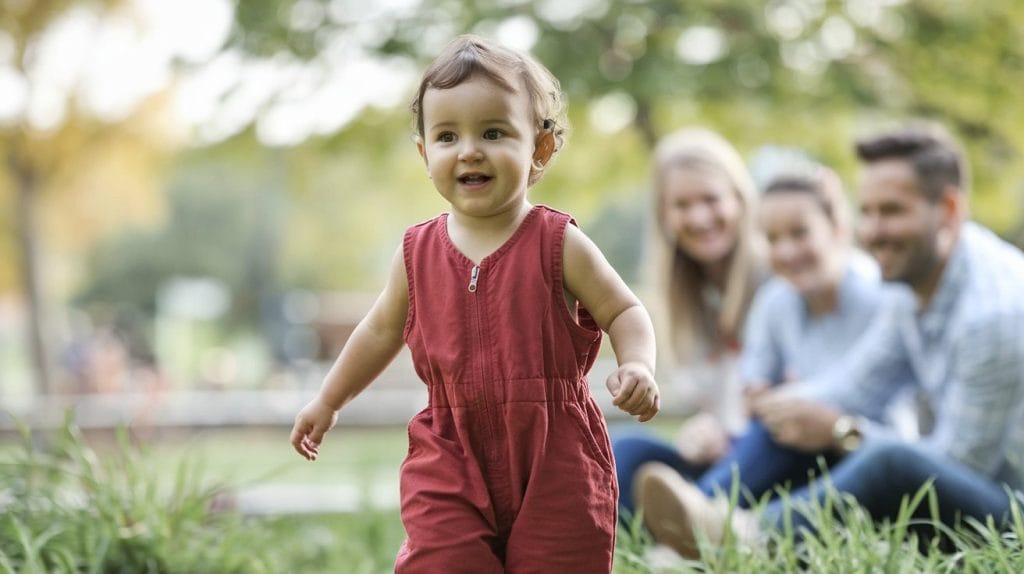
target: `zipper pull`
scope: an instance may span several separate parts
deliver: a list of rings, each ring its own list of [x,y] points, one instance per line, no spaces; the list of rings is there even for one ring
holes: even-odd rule
[[[470,281],[468,287],[468,292],[476,292],[477,288],[477,284],[479,275],[479,266],[475,266],[472,268]]]

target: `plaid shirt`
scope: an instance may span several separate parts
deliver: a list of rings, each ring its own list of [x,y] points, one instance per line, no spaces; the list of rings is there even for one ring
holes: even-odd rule
[[[1019,490],[1024,488],[1024,254],[979,225],[968,223],[962,229],[960,239],[945,268],[936,293],[927,307],[922,310],[909,290],[901,290],[887,300],[888,312],[883,312],[871,330],[843,360],[843,368],[831,370],[817,380],[804,380],[799,385],[800,394],[836,405],[845,411],[880,421],[886,404],[904,384],[916,384],[927,398],[934,416],[934,429],[920,440],[924,446]],[[868,438],[882,429],[874,427],[868,430]]]

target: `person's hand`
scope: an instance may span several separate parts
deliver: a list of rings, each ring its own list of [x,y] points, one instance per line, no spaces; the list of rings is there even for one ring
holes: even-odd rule
[[[308,403],[298,414],[290,437],[290,441],[294,449],[302,456],[308,460],[315,461],[325,434],[335,425],[338,412],[323,402],[317,397]]]
[[[755,416],[758,412],[758,406],[760,399],[771,393],[772,385],[766,381],[753,381],[745,385],[743,389],[743,403],[748,416]]]
[[[806,452],[821,452],[834,447],[833,426],[841,413],[833,407],[809,400],[793,396],[788,393],[773,390],[758,399],[756,413],[778,444]]]
[[[629,362],[621,365],[609,376],[606,382],[607,387],[613,397],[613,405],[633,416],[638,416],[639,422],[645,422],[653,418],[660,409],[660,393],[651,371],[647,366],[639,362]]]
[[[677,448],[683,459],[691,463],[704,466],[712,464],[726,454],[730,445],[729,436],[717,418],[710,413],[700,412],[686,419],[679,431],[676,442]]]

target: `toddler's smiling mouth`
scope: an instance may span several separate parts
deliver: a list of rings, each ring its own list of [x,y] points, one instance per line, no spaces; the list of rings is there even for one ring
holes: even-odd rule
[[[460,183],[468,185],[477,185],[485,183],[491,180],[491,177],[483,174],[474,173],[472,174],[467,174],[460,176],[457,178]]]

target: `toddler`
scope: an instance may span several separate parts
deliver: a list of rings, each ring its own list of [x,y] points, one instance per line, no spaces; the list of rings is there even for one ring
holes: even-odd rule
[[[428,386],[429,404],[409,422],[409,452],[400,469],[401,515],[408,536],[396,559],[395,572],[611,572],[614,544],[617,488],[606,426],[585,378],[598,353],[603,330],[609,335],[619,366],[606,380],[614,405],[645,422],[657,414],[661,402],[654,378],[655,341],[648,313],[590,240],[575,225],[569,215],[527,201],[527,189],[541,177],[563,142],[566,127],[559,82],[533,59],[476,36],[462,36],[453,41],[426,70],[412,107],[417,123],[416,145],[435,188],[450,205],[450,211],[408,229],[395,255],[386,286],[367,316],[359,323],[313,400],[299,412],[290,439],[296,451],[314,461],[325,433],[335,424],[337,412],[381,373],[405,343],[410,348],[417,373]]]

